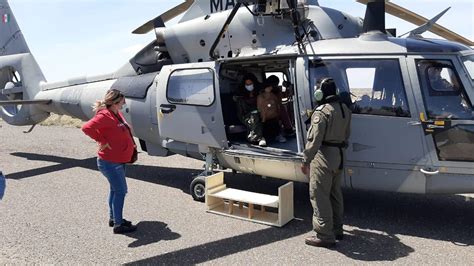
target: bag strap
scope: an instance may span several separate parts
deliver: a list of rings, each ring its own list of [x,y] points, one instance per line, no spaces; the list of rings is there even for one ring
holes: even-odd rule
[[[121,123],[125,125],[126,129],[127,128],[130,135],[135,146],[136,146],[136,144],[133,136],[131,132],[131,130],[127,123],[122,119],[120,115],[113,112],[112,113]]]

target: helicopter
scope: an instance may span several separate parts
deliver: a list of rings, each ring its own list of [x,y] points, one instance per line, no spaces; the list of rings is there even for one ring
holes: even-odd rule
[[[346,154],[343,185],[348,188],[410,193],[473,193],[474,189],[474,116],[472,108],[474,97],[474,59],[473,42],[435,23],[447,10],[430,20],[390,2],[379,0],[357,0],[368,6],[364,19],[321,5],[316,0],[260,0],[256,1],[228,0],[188,0],[138,27],[133,33],[142,34],[154,31],[156,38],[147,45],[114,73],[48,83],[29,49],[7,1],[0,0],[4,23],[0,30],[0,38],[5,43],[0,52],[0,115],[5,122],[18,126],[32,125],[28,132],[52,113],[71,116],[85,121],[94,116],[91,105],[111,88],[119,89],[126,96],[128,107],[124,114],[142,150],[151,156],[167,156],[178,154],[205,161],[204,171],[190,183],[190,193],[195,200],[205,200],[205,178],[219,168],[227,168],[237,172],[306,183],[309,179],[300,170],[307,128],[306,122],[316,106],[313,94],[318,81],[326,77],[333,77],[341,95],[348,95],[353,113],[350,142]],[[261,84],[271,75],[280,76],[282,100],[292,131],[285,142],[270,141],[265,147],[246,142],[247,128],[238,120],[235,98],[242,86],[244,77],[251,72]],[[385,28],[385,12],[420,25],[404,37],[397,37],[396,30]],[[447,40],[425,38],[420,35],[429,29]],[[182,20],[168,28],[164,23],[180,15]]]

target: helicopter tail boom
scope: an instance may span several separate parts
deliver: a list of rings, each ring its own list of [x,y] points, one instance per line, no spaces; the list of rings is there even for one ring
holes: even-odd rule
[[[9,5],[7,0],[0,0],[0,14],[2,17],[0,24],[0,42],[3,46],[0,47],[0,101],[4,103],[0,107],[0,115],[3,120],[12,125],[32,125],[42,121],[48,117],[50,114],[40,109],[42,102],[35,103],[35,97],[40,90],[40,83],[45,81],[44,76],[36,61],[31,53]]]

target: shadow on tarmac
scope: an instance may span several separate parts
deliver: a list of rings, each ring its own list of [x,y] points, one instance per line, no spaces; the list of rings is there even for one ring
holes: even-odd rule
[[[179,238],[182,236],[179,234],[174,232],[170,229],[166,223],[157,221],[142,221],[137,224],[138,230],[132,233],[124,234],[129,237],[137,239],[128,245],[128,247],[133,248],[144,246],[149,244],[153,244],[163,240],[164,241],[174,240]]]
[[[128,178],[139,180],[165,186],[177,188],[188,194],[189,194],[189,186],[193,178],[203,171],[199,169],[187,169],[163,167],[134,164],[126,166],[126,174]],[[19,180],[33,177],[58,171],[66,170],[72,168],[78,167],[96,171],[98,171],[96,157],[84,159],[78,159],[47,155],[28,153],[23,153],[17,152],[10,155],[23,158],[30,160],[56,163],[55,165],[47,166],[15,173],[6,173],[6,179]],[[183,178],[176,178],[177,175]]]
[[[240,235],[210,242],[167,253],[141,260],[129,263],[128,265],[147,264],[145,265],[162,264],[194,264],[201,263],[230,255],[254,248],[270,244],[279,241],[287,239],[304,234],[312,229],[307,223],[294,220],[282,228],[269,227],[265,229],[247,233]]]
[[[415,250],[401,242],[397,235],[403,235],[450,242],[456,245],[469,247],[474,244],[474,200],[468,201],[465,197],[454,195],[423,195],[355,190],[344,190],[345,212],[345,224],[356,228],[345,232],[345,239],[337,244],[335,251],[355,260],[364,261],[393,261],[407,256]],[[299,220],[294,220],[282,228],[269,227],[265,229],[190,247],[138,261],[130,264],[169,263],[200,263],[298,236],[304,241],[304,237],[311,234],[312,207],[309,202],[308,184],[295,183],[295,216]],[[180,189],[189,195],[189,185],[193,177],[200,173],[201,169],[189,169],[171,168],[136,165],[129,165],[127,169],[127,177],[151,183]],[[68,158],[27,153],[12,153],[12,155],[29,159],[59,163],[59,164],[7,175],[8,179],[22,179],[75,167],[82,167],[97,171],[96,158],[80,160]],[[230,187],[268,194],[276,194],[278,187],[287,181],[269,178],[264,179],[250,175],[225,173],[226,184]],[[129,247],[144,245],[174,237],[179,238],[179,233],[166,232],[153,236],[137,236],[129,235],[138,239]],[[159,222],[142,222],[140,232],[157,231],[167,227]]]
[[[360,261],[370,261],[368,262],[377,261],[395,261],[400,258],[409,256],[409,254],[415,251],[413,248],[402,243],[398,237],[384,233],[377,233],[355,229],[351,231],[345,231],[344,240],[339,242],[336,251],[352,259]]]

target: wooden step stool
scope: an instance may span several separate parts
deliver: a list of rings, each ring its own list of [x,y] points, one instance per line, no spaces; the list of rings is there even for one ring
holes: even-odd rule
[[[209,212],[245,220],[279,227],[283,226],[294,218],[293,201],[293,182],[289,182],[278,189],[278,196],[264,194],[229,188],[224,184],[224,174],[222,172],[206,177],[206,192],[205,201]],[[278,213],[269,212],[264,208],[269,207],[278,209]],[[254,209],[255,205],[260,206],[259,210]]]

